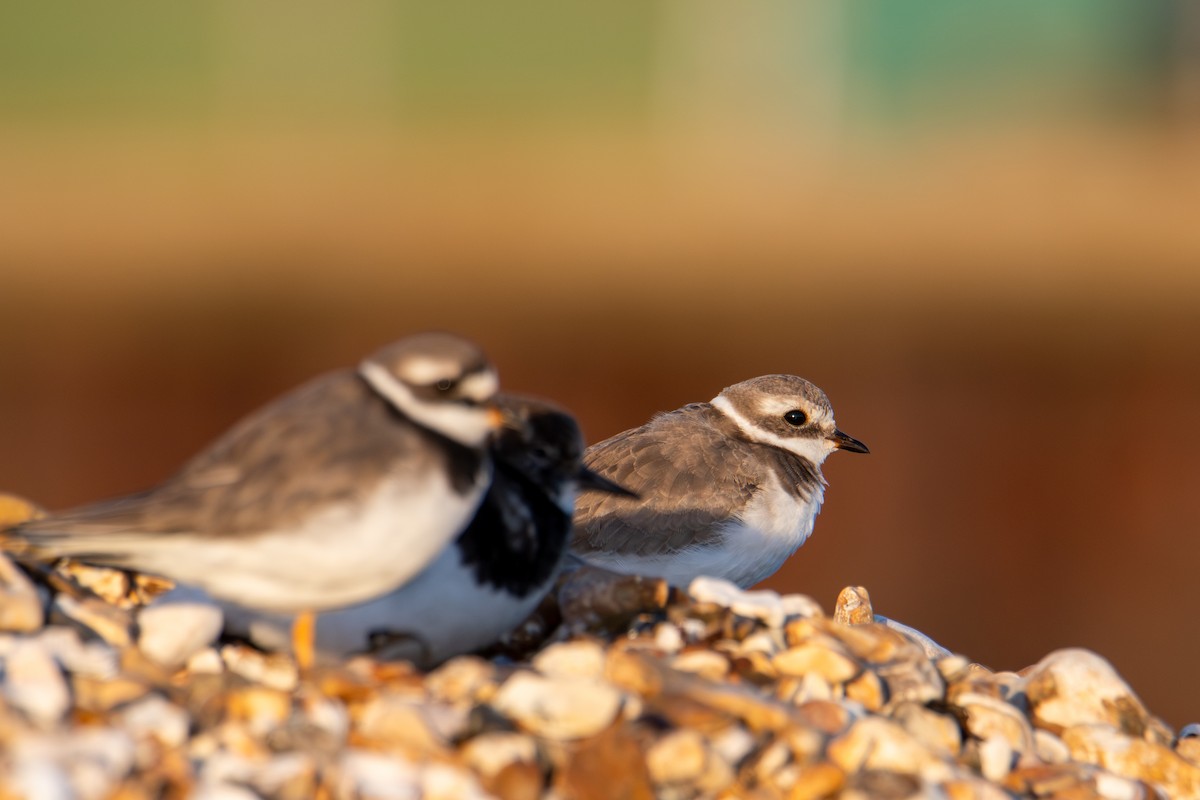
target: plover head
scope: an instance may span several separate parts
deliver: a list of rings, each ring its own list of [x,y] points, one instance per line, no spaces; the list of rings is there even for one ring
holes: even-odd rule
[[[809,381],[790,375],[768,375],[751,379],[726,388],[712,401],[712,405],[732,419],[746,437],[754,441],[788,450],[819,465],[836,449],[859,453],[869,452],[866,445],[837,429],[831,404],[823,391]]]
[[[496,372],[480,348],[463,338],[448,333],[426,333],[409,337],[377,351],[360,363],[359,372],[372,388],[394,405],[398,410],[419,424],[466,446],[476,448],[483,447],[489,433],[510,422],[511,418],[491,403],[499,385]]]

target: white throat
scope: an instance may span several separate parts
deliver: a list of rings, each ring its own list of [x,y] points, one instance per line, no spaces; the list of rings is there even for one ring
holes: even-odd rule
[[[400,381],[380,365],[368,360],[359,365],[359,373],[373,389],[390,402],[396,409],[415,422],[431,430],[441,434],[467,447],[482,448],[491,429],[486,411],[482,408],[450,403],[433,403],[421,401]]]
[[[711,405],[732,420],[745,435],[754,441],[787,450],[812,462],[819,467],[834,448],[830,442],[822,437],[818,438],[801,437],[791,438],[780,437],[755,425],[738,411],[734,407],[727,397],[719,395],[711,400]]]

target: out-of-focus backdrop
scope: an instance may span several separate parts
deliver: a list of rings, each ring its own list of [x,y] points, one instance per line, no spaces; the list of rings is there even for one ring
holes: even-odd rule
[[[878,609],[995,668],[1022,668],[1056,647],[1086,645],[1111,659],[1155,711],[1177,726],[1200,717],[1195,589],[1200,547],[1200,14],[1189,0],[815,3],[619,2],[606,4],[146,1],[0,6],[0,486],[55,508],[146,487],[247,411],[319,371],[348,364],[381,343],[429,326],[465,332],[488,346],[508,388],[553,397],[576,411],[593,441],[762,372],[800,373],[827,389],[842,428],[870,444],[872,456],[835,455],[826,467],[830,488],[814,537],[767,586],[813,594],[829,609],[841,585],[866,584]]]

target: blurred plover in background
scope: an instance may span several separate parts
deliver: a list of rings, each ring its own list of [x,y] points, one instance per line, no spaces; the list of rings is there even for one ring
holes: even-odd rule
[[[570,414],[542,400],[500,394],[496,403],[519,424],[497,433],[492,446],[494,478],[473,520],[462,534],[421,573],[394,592],[368,602],[322,614],[316,621],[316,645],[320,658],[331,659],[363,651],[385,658],[405,658],[427,668],[457,654],[487,646],[525,620],[552,585],[566,551],[576,492],[582,490],[629,495],[618,485],[582,466],[584,443],[578,424]],[[257,645],[273,650],[287,645],[287,617],[253,612],[226,606],[227,628]]]
[[[243,420],[162,484],[151,490],[30,521],[0,533],[4,548],[27,558],[65,558],[152,573],[248,608],[299,615],[296,632],[298,660],[310,661],[311,613],[362,602],[394,590],[424,570],[471,520],[493,476],[486,442],[506,417],[491,401],[499,383],[493,367],[476,345],[448,333],[414,335],[377,351],[358,366],[324,375],[290,392]]]

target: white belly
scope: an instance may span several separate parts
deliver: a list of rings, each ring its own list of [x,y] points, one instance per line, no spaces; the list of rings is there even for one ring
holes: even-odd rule
[[[467,496],[456,493],[442,471],[431,471],[418,480],[397,480],[383,485],[362,504],[332,507],[295,528],[236,537],[215,538],[169,537],[147,544],[142,554],[145,571],[158,569],[184,583],[201,588],[215,598],[262,610],[288,612],[336,608],[371,599],[399,587],[427,566],[462,530],[474,514],[491,474],[486,475]]]
[[[372,632],[389,631],[393,643],[384,656],[411,660],[422,666],[430,666],[451,657],[489,645],[523,621],[532,612],[553,582],[553,576],[542,586],[522,598],[477,584],[472,570],[460,562],[458,548],[448,547],[415,579],[391,593],[365,603],[320,614],[316,621],[316,646],[322,660],[339,659],[368,648]],[[288,650],[291,615],[255,613],[226,605],[226,628],[267,649]]]
[[[815,487],[809,500],[804,501],[782,487],[777,478],[773,477],[773,483],[757,493],[741,516],[721,525],[720,544],[692,545],[676,553],[646,556],[599,552],[586,554],[585,560],[620,572],[662,576],[671,584],[685,587],[696,577],[703,575],[725,578],[745,589],[772,575],[805,541],[811,533],[823,499],[823,486]]]

